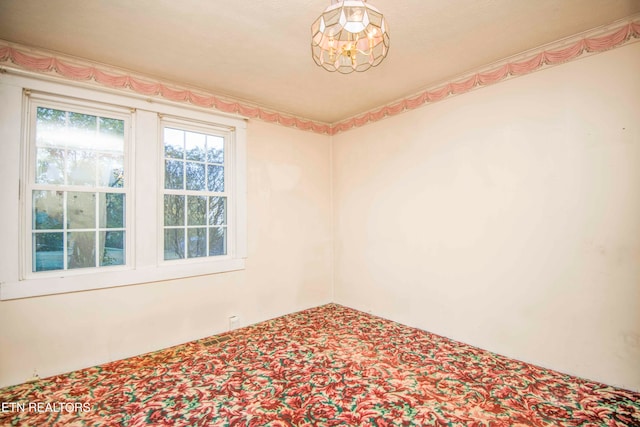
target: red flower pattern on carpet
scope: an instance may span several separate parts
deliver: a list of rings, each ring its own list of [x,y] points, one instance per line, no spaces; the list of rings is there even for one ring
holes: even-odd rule
[[[90,426],[397,426],[523,427],[528,426],[640,426],[640,393],[620,389],[527,364],[335,304],[330,304],[282,317],[224,334],[229,340],[213,345],[205,345],[207,339],[195,341],[160,351],[0,390],[0,402],[89,402],[91,411],[50,412],[16,411],[0,412],[0,425],[55,426],[59,425]]]

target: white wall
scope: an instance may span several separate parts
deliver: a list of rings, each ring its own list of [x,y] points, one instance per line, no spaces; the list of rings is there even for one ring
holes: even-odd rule
[[[335,301],[522,360],[615,385],[640,390],[640,77],[640,42],[488,87],[335,136],[333,142],[335,257]]]
[[[243,326],[331,301],[330,141],[328,137],[251,120],[248,125],[248,256],[245,270],[164,282],[0,302],[0,387],[23,382],[36,370],[41,377],[57,374],[167,347],[228,330],[228,316],[238,315]],[[11,184],[0,188],[4,200],[17,200],[17,177],[0,175]],[[17,214],[17,204],[2,204],[9,216]],[[17,158],[1,156],[0,171],[10,162],[17,162]],[[1,144],[19,144],[19,141],[2,141]],[[1,152],[18,152],[5,146]],[[1,250],[18,250],[4,245]]]

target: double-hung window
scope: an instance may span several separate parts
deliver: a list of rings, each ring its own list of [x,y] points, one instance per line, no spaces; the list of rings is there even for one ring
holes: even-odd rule
[[[130,116],[118,109],[101,109],[94,106],[61,102],[52,98],[31,94],[28,104],[28,168],[27,203],[28,243],[26,248],[27,278],[63,270],[99,269],[127,265],[127,194],[128,190],[127,161]]]
[[[163,227],[162,238],[163,244],[162,259],[170,260],[210,257],[222,257],[228,254],[229,228],[228,220],[233,216],[226,213],[233,206],[227,202],[231,185],[232,168],[228,160],[233,154],[231,141],[232,135],[229,129],[167,118],[162,120],[161,132],[163,152]]]

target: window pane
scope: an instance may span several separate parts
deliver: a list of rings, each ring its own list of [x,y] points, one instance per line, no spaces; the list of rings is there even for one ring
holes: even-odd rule
[[[96,144],[97,118],[98,117],[79,113],[69,112],[68,117],[68,126],[66,130],[66,142],[68,147],[80,150],[95,150],[99,148]]]
[[[164,259],[168,260],[185,258],[184,253],[184,234],[185,230],[181,228],[179,229],[164,229]]]
[[[95,267],[96,263],[95,255],[96,255],[96,232],[71,232],[67,233],[68,269]]]
[[[184,211],[184,203],[185,196],[177,195],[164,195],[164,226],[181,226],[185,224]]]
[[[216,192],[224,192],[224,167],[216,165],[208,165],[208,190]]]
[[[60,184],[64,184],[64,150],[49,148],[38,148],[36,155],[37,158],[36,183]]]
[[[122,153],[124,149],[124,120],[114,119],[110,118],[98,117],[99,133],[99,150],[108,151]]]
[[[54,146],[63,147],[64,145],[63,133],[60,131],[63,131],[66,125],[66,112],[64,111],[49,108],[39,107],[37,108],[36,131],[36,145],[40,147],[45,146]]]
[[[35,229],[63,229],[63,191],[33,191],[33,222],[32,227]]]
[[[94,228],[96,227],[95,202],[96,193],[74,192],[68,192],[67,197],[67,227],[70,229],[81,229]]]
[[[188,190],[192,190],[201,191],[205,190],[205,165],[200,163],[186,162],[186,186]]]
[[[188,212],[187,225],[206,225],[206,197],[200,196],[188,196]]]
[[[224,138],[219,136],[213,136],[209,135],[207,138],[207,161],[211,163],[224,163]]]
[[[164,135],[165,157],[179,159],[183,159],[184,155],[184,131],[179,130],[170,128],[164,128]]]
[[[226,197],[209,197],[209,225],[226,225]]]
[[[227,251],[226,245],[227,247],[226,236],[227,232],[226,227],[213,227],[209,229],[209,256],[215,256],[226,255]]]
[[[205,161],[205,142],[206,138],[204,134],[192,132],[186,132],[186,157],[188,160]]]
[[[100,155],[98,163],[98,185],[101,186],[116,188],[123,188],[124,184],[124,156],[115,154],[117,155]]]
[[[189,251],[188,256],[190,258],[198,257],[202,257],[207,255],[206,250],[206,228],[196,228],[194,229],[188,229],[188,247]]]
[[[71,185],[75,185],[94,186],[96,183],[95,177],[96,173],[96,154],[90,151],[67,151],[67,182]]]
[[[125,264],[125,231],[108,231],[106,232],[100,232],[100,266],[121,265]]]
[[[96,116],[79,113],[71,112],[69,114],[69,128],[78,130],[84,133],[88,133],[92,134],[96,132],[97,126],[97,118]]]
[[[99,208],[99,224],[100,228],[124,228],[125,224],[125,195],[120,193],[100,193]]]
[[[165,189],[184,189],[184,162],[180,161],[165,160]]]
[[[38,271],[59,270],[64,269],[63,232],[58,232],[56,233],[38,233],[33,235],[33,245],[35,254],[33,264],[32,271],[36,272]]]

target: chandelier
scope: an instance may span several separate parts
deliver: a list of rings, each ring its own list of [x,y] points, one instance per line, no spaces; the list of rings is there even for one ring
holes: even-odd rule
[[[363,0],[332,0],[331,4],[311,26],[312,40],[311,45],[313,58],[317,65],[321,66],[329,71],[338,71],[342,73],[361,72],[381,63],[386,56],[389,48],[389,37],[388,26],[384,17],[380,11]]]

